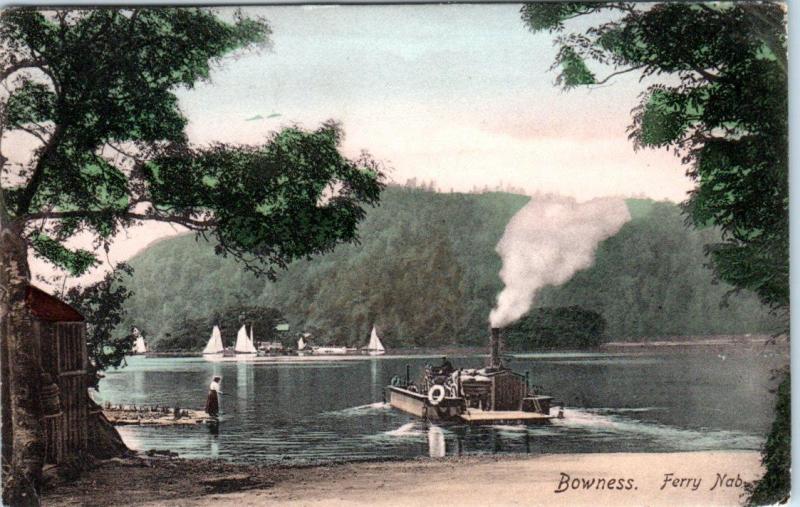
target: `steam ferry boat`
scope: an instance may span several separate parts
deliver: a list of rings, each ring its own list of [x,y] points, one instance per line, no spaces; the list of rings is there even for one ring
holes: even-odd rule
[[[563,417],[563,409],[555,416],[550,414],[553,397],[538,393],[528,385],[527,377],[504,366],[500,358],[500,328],[492,328],[490,343],[491,352],[489,363],[484,369],[455,369],[447,362],[440,366],[427,366],[420,382],[413,382],[407,367],[405,378],[396,375],[386,389],[386,397],[391,407],[431,421],[451,421],[472,424],[545,424],[555,417]]]

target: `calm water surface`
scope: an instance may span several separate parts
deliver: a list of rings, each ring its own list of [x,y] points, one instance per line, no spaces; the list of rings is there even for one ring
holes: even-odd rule
[[[394,375],[404,375],[407,363],[415,376],[426,363],[438,363],[438,357],[370,358],[354,361],[327,361],[286,364],[264,363],[210,363],[199,358],[185,359],[132,357],[127,368],[108,372],[95,399],[126,404],[157,404],[202,409],[212,375],[222,375],[222,418],[217,435],[206,426],[154,428],[129,426],[120,428],[122,436],[133,449],[170,449],[185,457],[217,457],[239,462],[274,462],[295,463],[462,454],[505,453],[642,452],[741,449],[758,450],[772,419],[771,370],[788,362],[787,356],[761,344],[748,348],[699,348],[695,350],[629,354],[587,353],[545,353],[516,357],[509,365],[519,372],[531,372],[531,381],[566,404],[565,417],[549,426],[506,426],[468,427],[460,425],[434,426],[388,407],[383,401],[383,388]],[[455,366],[474,367],[484,365],[485,357],[452,357]]]

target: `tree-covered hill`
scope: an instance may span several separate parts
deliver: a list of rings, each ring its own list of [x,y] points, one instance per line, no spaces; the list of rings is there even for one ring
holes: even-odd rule
[[[130,285],[135,294],[127,303],[128,324],[137,324],[157,340],[188,319],[207,318],[223,309],[239,305],[272,307],[281,311],[294,331],[310,331],[319,343],[363,345],[374,323],[389,347],[483,344],[487,331],[487,316],[502,285],[498,276],[500,260],[493,250],[510,217],[526,203],[529,197],[504,193],[463,194],[394,187],[385,190],[380,207],[370,210],[360,229],[360,245],[342,245],[331,253],[294,263],[273,282],[252,276],[232,260],[215,256],[212,246],[189,235],[157,243],[130,261],[135,270]],[[643,200],[629,200],[632,219],[620,232],[600,245],[595,266],[581,272],[563,286],[546,288],[535,306],[558,307],[576,306],[601,314],[607,323],[606,338],[615,340],[636,339],[668,335],[699,335],[772,331],[774,321],[751,294],[736,294],[726,299],[730,286],[713,282],[702,247],[716,238],[714,230],[697,231],[686,228],[677,205]]]

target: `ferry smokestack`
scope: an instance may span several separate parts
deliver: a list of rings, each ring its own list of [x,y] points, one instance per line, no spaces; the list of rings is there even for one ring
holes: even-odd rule
[[[493,368],[501,368],[500,355],[500,328],[496,327],[491,327],[490,348],[490,362],[489,366]]]

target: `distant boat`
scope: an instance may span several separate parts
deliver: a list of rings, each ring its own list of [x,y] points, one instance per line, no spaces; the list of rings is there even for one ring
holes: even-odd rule
[[[371,333],[370,340],[367,346],[363,349],[367,354],[372,355],[381,355],[385,354],[385,349],[378,335],[375,327],[373,326]]]
[[[256,356],[257,354],[257,350],[254,345],[252,339],[252,327],[250,337],[248,337],[246,326],[243,325],[237,333],[237,339],[234,347],[234,351],[236,354],[237,359],[242,358]]]
[[[304,333],[297,339],[297,354],[301,356],[310,355],[314,353],[313,348],[307,339],[311,337],[311,333]]]
[[[344,355],[351,354],[356,352],[355,348],[342,347],[334,346],[324,346],[320,347],[314,347],[312,350],[315,355]]]
[[[136,355],[145,354],[147,353],[147,349],[145,341],[140,331],[137,327],[132,327],[132,334],[135,339],[134,345],[132,350],[132,354]]]
[[[215,325],[213,328],[211,336],[203,352],[203,357],[209,360],[213,360],[222,359],[224,352],[224,348],[219,327]]]

